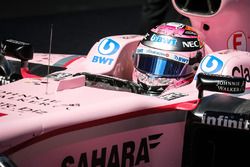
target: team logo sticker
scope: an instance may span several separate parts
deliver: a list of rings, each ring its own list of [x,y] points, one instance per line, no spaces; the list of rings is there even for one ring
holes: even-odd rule
[[[202,71],[206,73],[213,74],[214,74],[218,72],[222,69],[223,65],[223,61],[213,55],[209,55],[207,56],[202,60],[201,65],[201,67],[200,65]]]
[[[235,32],[229,37],[228,42],[228,49],[233,49],[245,51],[247,50],[247,39],[244,33],[240,31],[236,32]]]
[[[115,41],[111,39],[107,38],[103,40],[102,40],[99,46],[98,47],[98,52],[103,55],[112,55],[116,53],[120,47],[120,45]]]
[[[105,38],[105,39],[101,41],[98,47],[98,53],[101,55],[94,55],[92,58],[92,63],[95,63],[105,65],[110,65],[114,64],[115,61],[114,58],[108,57],[106,56],[110,56],[113,55],[119,50],[120,46],[117,42],[109,38]]]

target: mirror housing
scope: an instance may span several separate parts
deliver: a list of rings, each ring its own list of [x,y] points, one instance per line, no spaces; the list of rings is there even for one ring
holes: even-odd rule
[[[245,89],[246,81],[246,79],[241,77],[235,77],[219,75],[213,75],[209,74],[199,73],[197,76],[196,88],[199,90],[198,98],[202,98],[203,96],[203,91],[205,90],[219,92],[234,94],[244,93]]]
[[[34,59],[33,58],[33,48],[31,44],[29,43],[24,42],[11,39],[8,39],[1,42],[1,53],[5,56],[7,56],[19,59],[20,61],[21,59],[21,66],[26,68],[28,60]]]

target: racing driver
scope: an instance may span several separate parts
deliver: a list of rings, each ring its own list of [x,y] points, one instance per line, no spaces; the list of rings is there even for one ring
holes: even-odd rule
[[[196,71],[199,63],[205,55],[204,43],[201,40],[198,34],[192,27],[179,23],[172,22],[170,23],[164,23],[151,29],[144,37],[140,42],[138,46],[134,55],[134,64],[133,81],[141,85],[146,92],[146,94],[154,95],[158,95],[165,91],[169,89],[183,86],[188,84],[192,81]]]

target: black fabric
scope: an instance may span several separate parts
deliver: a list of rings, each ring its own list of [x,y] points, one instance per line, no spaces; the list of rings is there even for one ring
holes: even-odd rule
[[[145,34],[152,28],[162,23],[167,22],[176,22],[183,23],[189,25],[190,25],[190,22],[188,18],[184,16],[183,16],[176,11],[173,6],[171,0],[145,0],[142,7],[142,22],[141,26],[140,31],[141,34]]]
[[[53,24],[53,34],[52,47],[51,49],[52,53],[75,54],[86,55],[93,45],[102,38],[113,35],[128,34],[136,34],[140,26],[141,20],[140,22],[141,17],[140,12],[141,6],[137,5],[132,6],[94,9],[90,10],[84,10],[66,13],[50,14],[46,15],[15,18],[4,19],[0,19],[0,41],[12,38],[30,43],[34,47],[34,52],[49,53],[50,39],[50,32],[51,24]]]

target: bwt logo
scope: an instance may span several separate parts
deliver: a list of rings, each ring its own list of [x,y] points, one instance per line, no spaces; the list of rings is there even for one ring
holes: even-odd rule
[[[183,63],[188,64],[189,60],[189,59],[175,55],[174,54],[174,59],[179,62]]]
[[[177,40],[176,39],[164,36],[158,35],[153,34],[150,39],[151,40],[149,41],[162,43],[175,46],[177,42]]]
[[[210,55],[206,57],[202,60],[201,65],[201,67],[200,65],[202,71],[206,73],[214,74],[221,70],[223,66],[223,61],[222,61],[218,58],[212,55]]]
[[[105,40],[101,41],[100,45],[98,47],[98,52],[103,55],[111,55],[117,52],[120,47],[120,45],[115,41],[111,39],[103,39]]]
[[[105,64],[110,65],[114,62],[114,59],[113,58],[105,57],[106,56],[109,56],[114,54],[119,50],[120,46],[117,42],[111,39],[105,38],[107,39],[102,40],[99,45],[98,47],[98,51],[101,55],[105,55],[105,56],[96,56],[98,55],[93,56],[92,61],[93,63],[97,63],[107,65]]]

